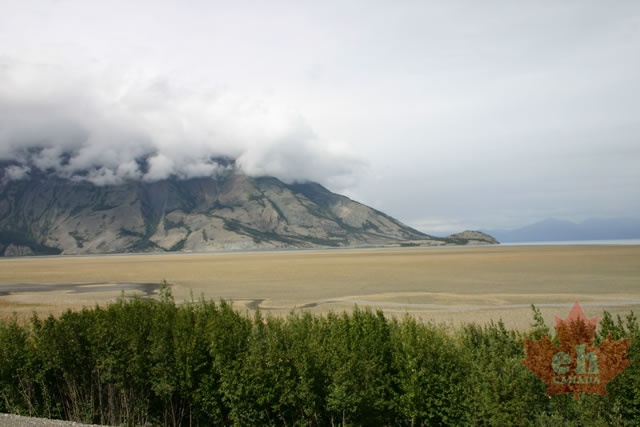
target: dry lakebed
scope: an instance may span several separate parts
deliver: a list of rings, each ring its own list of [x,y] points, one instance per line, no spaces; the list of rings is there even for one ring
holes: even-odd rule
[[[258,308],[263,312],[281,315],[303,310],[315,313],[350,311],[355,305],[383,310],[389,316],[413,315],[423,320],[449,323],[503,321],[507,327],[526,329],[532,321],[530,304],[539,307],[549,325],[553,325],[553,315],[564,317],[574,302],[579,301],[588,316],[601,315],[603,309],[615,314],[640,313],[640,245],[533,245],[527,246],[429,247],[350,249],[196,254],[190,253],[0,258],[0,315],[27,318],[35,312],[42,315],[58,314],[66,310],[107,304],[122,296],[157,297],[161,281],[169,283],[177,303],[187,303],[201,298],[232,301],[235,308],[249,313]]]

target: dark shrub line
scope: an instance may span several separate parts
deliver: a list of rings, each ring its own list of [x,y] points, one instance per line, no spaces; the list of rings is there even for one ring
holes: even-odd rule
[[[357,308],[351,313],[314,316],[308,313],[292,313],[287,318],[240,314],[225,300],[218,303],[202,300],[177,306],[166,286],[159,301],[122,299],[111,305],[67,312],[58,318],[34,318],[26,326],[15,319],[0,323],[0,411],[26,415],[114,425],[438,425],[638,425],[640,421],[640,364],[634,363],[608,385],[608,396],[583,396],[577,403],[570,395],[546,397],[546,385],[519,363],[525,357],[522,338],[537,338],[550,332],[535,306],[532,330],[525,334],[506,329],[501,322],[486,325],[470,324],[458,328],[419,322],[412,318],[386,319],[381,311]],[[614,338],[632,337],[629,358],[634,360],[640,352],[640,329],[633,313],[623,319],[605,312],[598,333],[599,341],[610,332]]]

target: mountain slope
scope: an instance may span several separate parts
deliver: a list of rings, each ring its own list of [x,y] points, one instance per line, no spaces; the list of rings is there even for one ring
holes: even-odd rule
[[[469,230],[451,235],[447,238],[454,241],[457,240],[464,242],[464,244],[472,244],[477,245],[490,244],[492,245],[499,244],[499,241],[492,236],[482,232],[478,231],[472,231]]]
[[[131,181],[117,186],[96,186],[85,181],[70,180],[35,172],[27,179],[10,181],[0,176],[0,255],[111,253],[129,252],[242,250],[249,249],[328,247],[390,244],[410,240],[442,245],[442,240],[421,233],[378,211],[334,193],[315,183],[286,184],[272,177],[254,178],[231,170],[219,176],[186,180],[171,179],[155,182]]]

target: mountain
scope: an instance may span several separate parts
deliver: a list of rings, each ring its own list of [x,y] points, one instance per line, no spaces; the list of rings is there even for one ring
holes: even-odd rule
[[[640,220],[625,218],[603,219],[590,219],[580,223],[576,223],[569,221],[550,218],[521,228],[509,230],[492,230],[487,232],[502,242],[524,242],[557,241],[600,240],[629,239],[640,238]]]
[[[447,238],[453,241],[459,240],[463,244],[483,245],[484,244],[499,244],[499,241],[492,236],[488,234],[478,231],[472,231],[468,230],[463,232],[450,235]]]
[[[180,180],[175,178],[155,182],[129,181],[119,185],[99,186],[79,179],[65,179],[41,172],[32,172],[27,179],[11,180],[4,176],[0,167],[0,255],[121,253],[125,252],[208,251],[384,245],[391,245],[409,241],[430,245],[467,243],[465,239],[436,238],[417,231],[381,212],[330,191],[316,183],[301,183],[287,184],[273,177],[250,177],[233,168],[218,176]]]

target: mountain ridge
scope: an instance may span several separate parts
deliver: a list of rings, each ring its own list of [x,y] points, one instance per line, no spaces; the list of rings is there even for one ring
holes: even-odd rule
[[[547,218],[538,222],[514,229],[497,229],[484,231],[504,243],[519,242],[564,241],[601,240],[634,239],[640,238],[640,220],[631,218],[591,218],[581,222],[575,222],[553,218]]]
[[[300,248],[398,245],[410,241],[423,245],[464,244],[471,241],[459,236],[455,239],[439,238],[420,232],[377,210],[330,191],[321,185],[313,182],[287,184],[274,177],[249,177],[233,167],[214,177],[183,179],[173,178],[152,182],[130,180],[118,185],[98,186],[80,179],[67,179],[41,171],[21,180],[9,180],[0,174],[0,255],[15,256],[38,254],[85,254],[188,251],[199,252]]]

